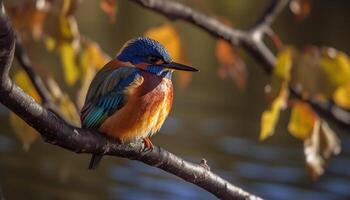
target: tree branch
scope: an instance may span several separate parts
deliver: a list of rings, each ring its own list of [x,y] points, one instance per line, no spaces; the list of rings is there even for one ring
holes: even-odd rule
[[[96,132],[82,129],[69,125],[61,118],[37,103],[29,96],[20,89],[9,77],[9,73],[15,49],[15,36],[8,19],[3,11],[3,7],[1,4],[0,22],[0,102],[11,110],[39,132],[44,140],[47,142],[78,153],[100,153],[127,158],[140,161],[152,166],[160,168],[200,187],[206,190],[221,199],[260,199],[260,198],[250,194],[231,184],[222,178],[200,165],[188,162],[161,148],[156,146],[153,150],[144,152],[143,142],[128,144],[119,144],[113,140],[102,135]]]
[[[130,0],[146,8],[154,11],[165,16],[172,20],[183,20],[192,24],[206,31],[215,37],[223,39],[227,41],[236,46],[241,45],[245,47],[248,52],[252,54],[252,56],[262,63],[264,68],[266,72],[271,72],[274,65],[274,57],[272,53],[266,50],[266,49],[261,42],[257,42],[255,38],[254,39],[255,34],[251,34],[246,31],[235,29],[222,23],[218,20],[212,17],[206,15],[191,8],[180,3],[174,1],[152,0]]]
[[[32,63],[31,62],[23,46],[19,36],[17,34],[16,39],[15,55],[20,65],[25,71],[33,84],[41,99],[43,104],[47,104],[52,102],[52,97],[49,91],[48,91],[41,78],[33,69]]]
[[[20,65],[24,70],[28,76],[39,95],[41,99],[42,103],[44,107],[49,109],[61,118],[64,119],[66,118],[64,116],[54,102],[51,94],[45,85],[43,81],[40,76],[36,73],[34,69],[31,61],[29,57],[24,48],[20,38],[18,34],[16,37],[15,50],[15,56],[18,61]]]
[[[241,30],[232,28],[222,23],[218,20],[193,9],[180,3],[174,1],[154,0],[131,0],[131,1],[165,16],[172,20],[183,20],[200,28],[217,38],[223,39],[235,46],[241,46],[259,62],[267,74],[271,74],[275,65],[276,59],[271,50],[267,47],[263,41],[263,37],[271,27],[272,24],[280,13],[288,4],[290,0],[272,0],[262,16],[250,30]],[[350,129],[350,113],[330,102],[328,102],[326,107],[323,103],[315,102],[317,101],[303,100],[312,106],[318,114],[326,119],[330,119],[343,127]],[[299,91],[289,91],[300,97]]]

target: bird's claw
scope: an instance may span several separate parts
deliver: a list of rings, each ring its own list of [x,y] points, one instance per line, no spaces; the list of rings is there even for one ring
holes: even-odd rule
[[[148,138],[144,138],[143,140],[144,146],[145,144],[143,151],[145,152],[151,150],[153,150],[153,144],[149,138],[147,137]]]

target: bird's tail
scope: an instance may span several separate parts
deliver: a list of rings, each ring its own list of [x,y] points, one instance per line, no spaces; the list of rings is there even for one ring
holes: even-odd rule
[[[104,155],[97,154],[93,154],[90,161],[89,168],[87,169],[93,170],[97,169],[98,166],[103,156]]]

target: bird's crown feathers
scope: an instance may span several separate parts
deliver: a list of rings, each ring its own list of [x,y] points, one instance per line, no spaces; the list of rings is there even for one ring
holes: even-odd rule
[[[158,58],[170,63],[172,61],[170,56],[165,47],[157,41],[146,37],[139,37],[128,41],[121,49],[117,56],[118,59],[125,62],[130,62],[134,64],[136,64],[145,61],[146,58],[151,56],[157,58]]]

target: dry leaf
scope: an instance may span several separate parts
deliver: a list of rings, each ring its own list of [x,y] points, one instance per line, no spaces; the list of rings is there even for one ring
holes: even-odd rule
[[[310,137],[304,141],[304,150],[306,165],[312,179],[316,181],[318,177],[323,174],[328,160],[329,160],[332,155],[336,155],[340,153],[341,149],[340,145],[340,141],[336,134],[333,132],[325,121],[316,120],[311,137]]]
[[[310,14],[312,6],[311,5],[311,0],[292,0],[289,5],[290,9],[295,16],[298,21],[302,20],[308,16]]]
[[[293,105],[290,119],[288,125],[288,131],[295,137],[299,139],[304,140],[310,136],[313,130],[315,121],[316,121],[317,117],[313,110],[312,109],[309,105],[301,101],[296,101]]]
[[[115,21],[117,11],[116,2],[115,0],[100,0],[100,7],[103,12],[104,10],[104,14],[105,12],[109,18],[110,22],[112,23],[116,22]]]
[[[302,89],[303,95],[306,98],[316,97],[322,99],[328,99],[332,98],[336,89],[341,86],[350,82],[350,62],[348,57],[345,53],[336,50],[332,48],[321,48],[310,46],[309,47],[295,55],[295,64],[293,65],[292,74],[293,79],[292,81],[293,85],[298,85]]]
[[[218,71],[219,76],[223,79],[232,78],[234,81],[238,89],[244,89],[246,84],[247,74],[246,66],[244,62],[237,54],[231,44],[230,44],[224,40],[217,40],[216,47],[216,56],[221,66]]]
[[[319,47],[309,46],[302,51],[295,51],[295,62],[292,69],[292,79],[291,83],[295,86],[298,86],[301,90],[304,98],[309,98],[317,96],[324,96],[325,99],[331,94],[330,90],[327,84],[327,78],[325,74],[320,66],[321,53]]]
[[[24,33],[30,31],[32,35],[33,38],[37,40],[38,39],[42,36],[43,32],[43,28],[51,3],[45,0],[37,0],[36,2],[34,1],[26,1],[22,4],[10,5],[7,10],[11,19],[12,22],[16,28],[16,30],[21,30],[18,32]]]

